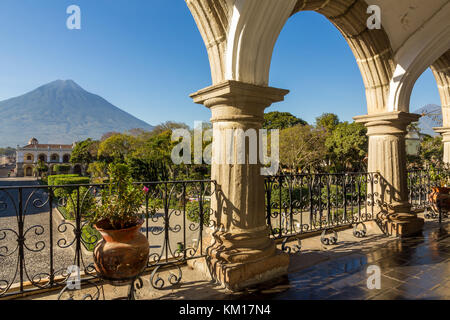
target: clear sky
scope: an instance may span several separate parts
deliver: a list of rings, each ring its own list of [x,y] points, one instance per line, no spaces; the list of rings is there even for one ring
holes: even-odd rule
[[[9,0],[0,0],[0,100],[20,95],[57,79],[72,79],[85,89],[101,96],[120,108],[153,125],[169,120],[184,122],[192,126],[195,120],[209,120],[210,112],[206,108],[192,103],[189,94],[211,84],[208,58],[200,35],[184,0]],[[342,120],[351,120],[352,116],[366,114],[366,103],[362,79],[350,48],[335,27],[318,13],[303,12],[291,18],[282,32],[275,48],[271,69],[270,86],[292,90],[285,102],[274,105],[269,110],[287,111],[311,123],[323,112],[337,113]],[[441,105],[435,80],[431,72],[426,70],[415,86],[411,102],[411,112],[429,103]],[[73,4],[80,5],[82,16],[82,30],[67,30],[66,25],[66,8]]]

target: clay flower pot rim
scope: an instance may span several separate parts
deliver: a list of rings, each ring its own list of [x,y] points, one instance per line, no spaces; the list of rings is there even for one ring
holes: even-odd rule
[[[95,230],[96,228],[99,232],[103,231],[106,232],[123,231],[130,231],[137,228],[140,228],[144,222],[144,220],[143,219],[139,219],[136,223],[136,224],[130,227],[121,229],[106,229],[98,227],[97,224],[94,224]]]
[[[450,191],[450,187],[436,186],[432,187],[431,189],[436,191],[437,192],[448,192]]]

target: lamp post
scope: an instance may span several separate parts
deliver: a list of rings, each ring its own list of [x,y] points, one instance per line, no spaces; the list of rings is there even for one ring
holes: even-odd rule
[[[406,152],[408,156],[418,156],[420,152],[420,144],[421,144],[419,132],[415,130],[410,130],[405,137]]]

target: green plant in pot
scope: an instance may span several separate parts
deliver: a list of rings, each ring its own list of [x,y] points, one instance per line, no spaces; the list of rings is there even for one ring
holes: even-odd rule
[[[441,164],[432,164],[429,168],[430,181],[432,185],[432,191],[429,196],[429,200],[435,212],[439,211],[439,206],[443,206],[441,208],[447,211],[450,209],[450,188],[447,186],[449,178],[449,171],[448,166]]]
[[[91,221],[102,236],[102,240],[97,244],[94,250],[94,262],[97,272],[105,279],[119,285],[128,283],[142,272],[147,265],[149,253],[148,239],[139,231],[144,221],[139,211],[144,202],[145,194],[148,190],[144,187],[133,184],[127,165],[121,164],[109,164],[108,173],[111,183],[101,193],[100,200],[95,204]]]

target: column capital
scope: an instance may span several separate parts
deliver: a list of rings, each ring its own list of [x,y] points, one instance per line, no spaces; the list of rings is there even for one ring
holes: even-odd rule
[[[229,80],[200,90],[190,95],[194,102],[198,104],[202,104],[211,109],[213,116],[211,122],[224,121],[243,121],[262,122],[265,108],[269,107],[272,103],[279,102],[284,100],[284,96],[288,94],[289,90],[275,88],[271,87],[261,86],[251,84],[232,80]]]
[[[436,127],[438,128],[433,128],[434,132],[439,133],[442,137],[442,142],[450,142],[450,127]],[[448,158],[447,160],[449,160]]]
[[[385,135],[403,135],[407,132],[406,128],[410,123],[418,121],[422,115],[417,114],[398,111],[392,112],[375,114],[359,116],[352,118],[358,123],[363,123],[368,129],[368,136]]]
[[[448,142],[450,141],[450,127],[434,127],[433,130],[437,133],[441,134],[443,137],[443,141]]]
[[[442,137],[443,145],[444,143],[443,162],[449,164],[450,162],[450,127],[436,127],[432,129],[437,133],[439,133]]]

